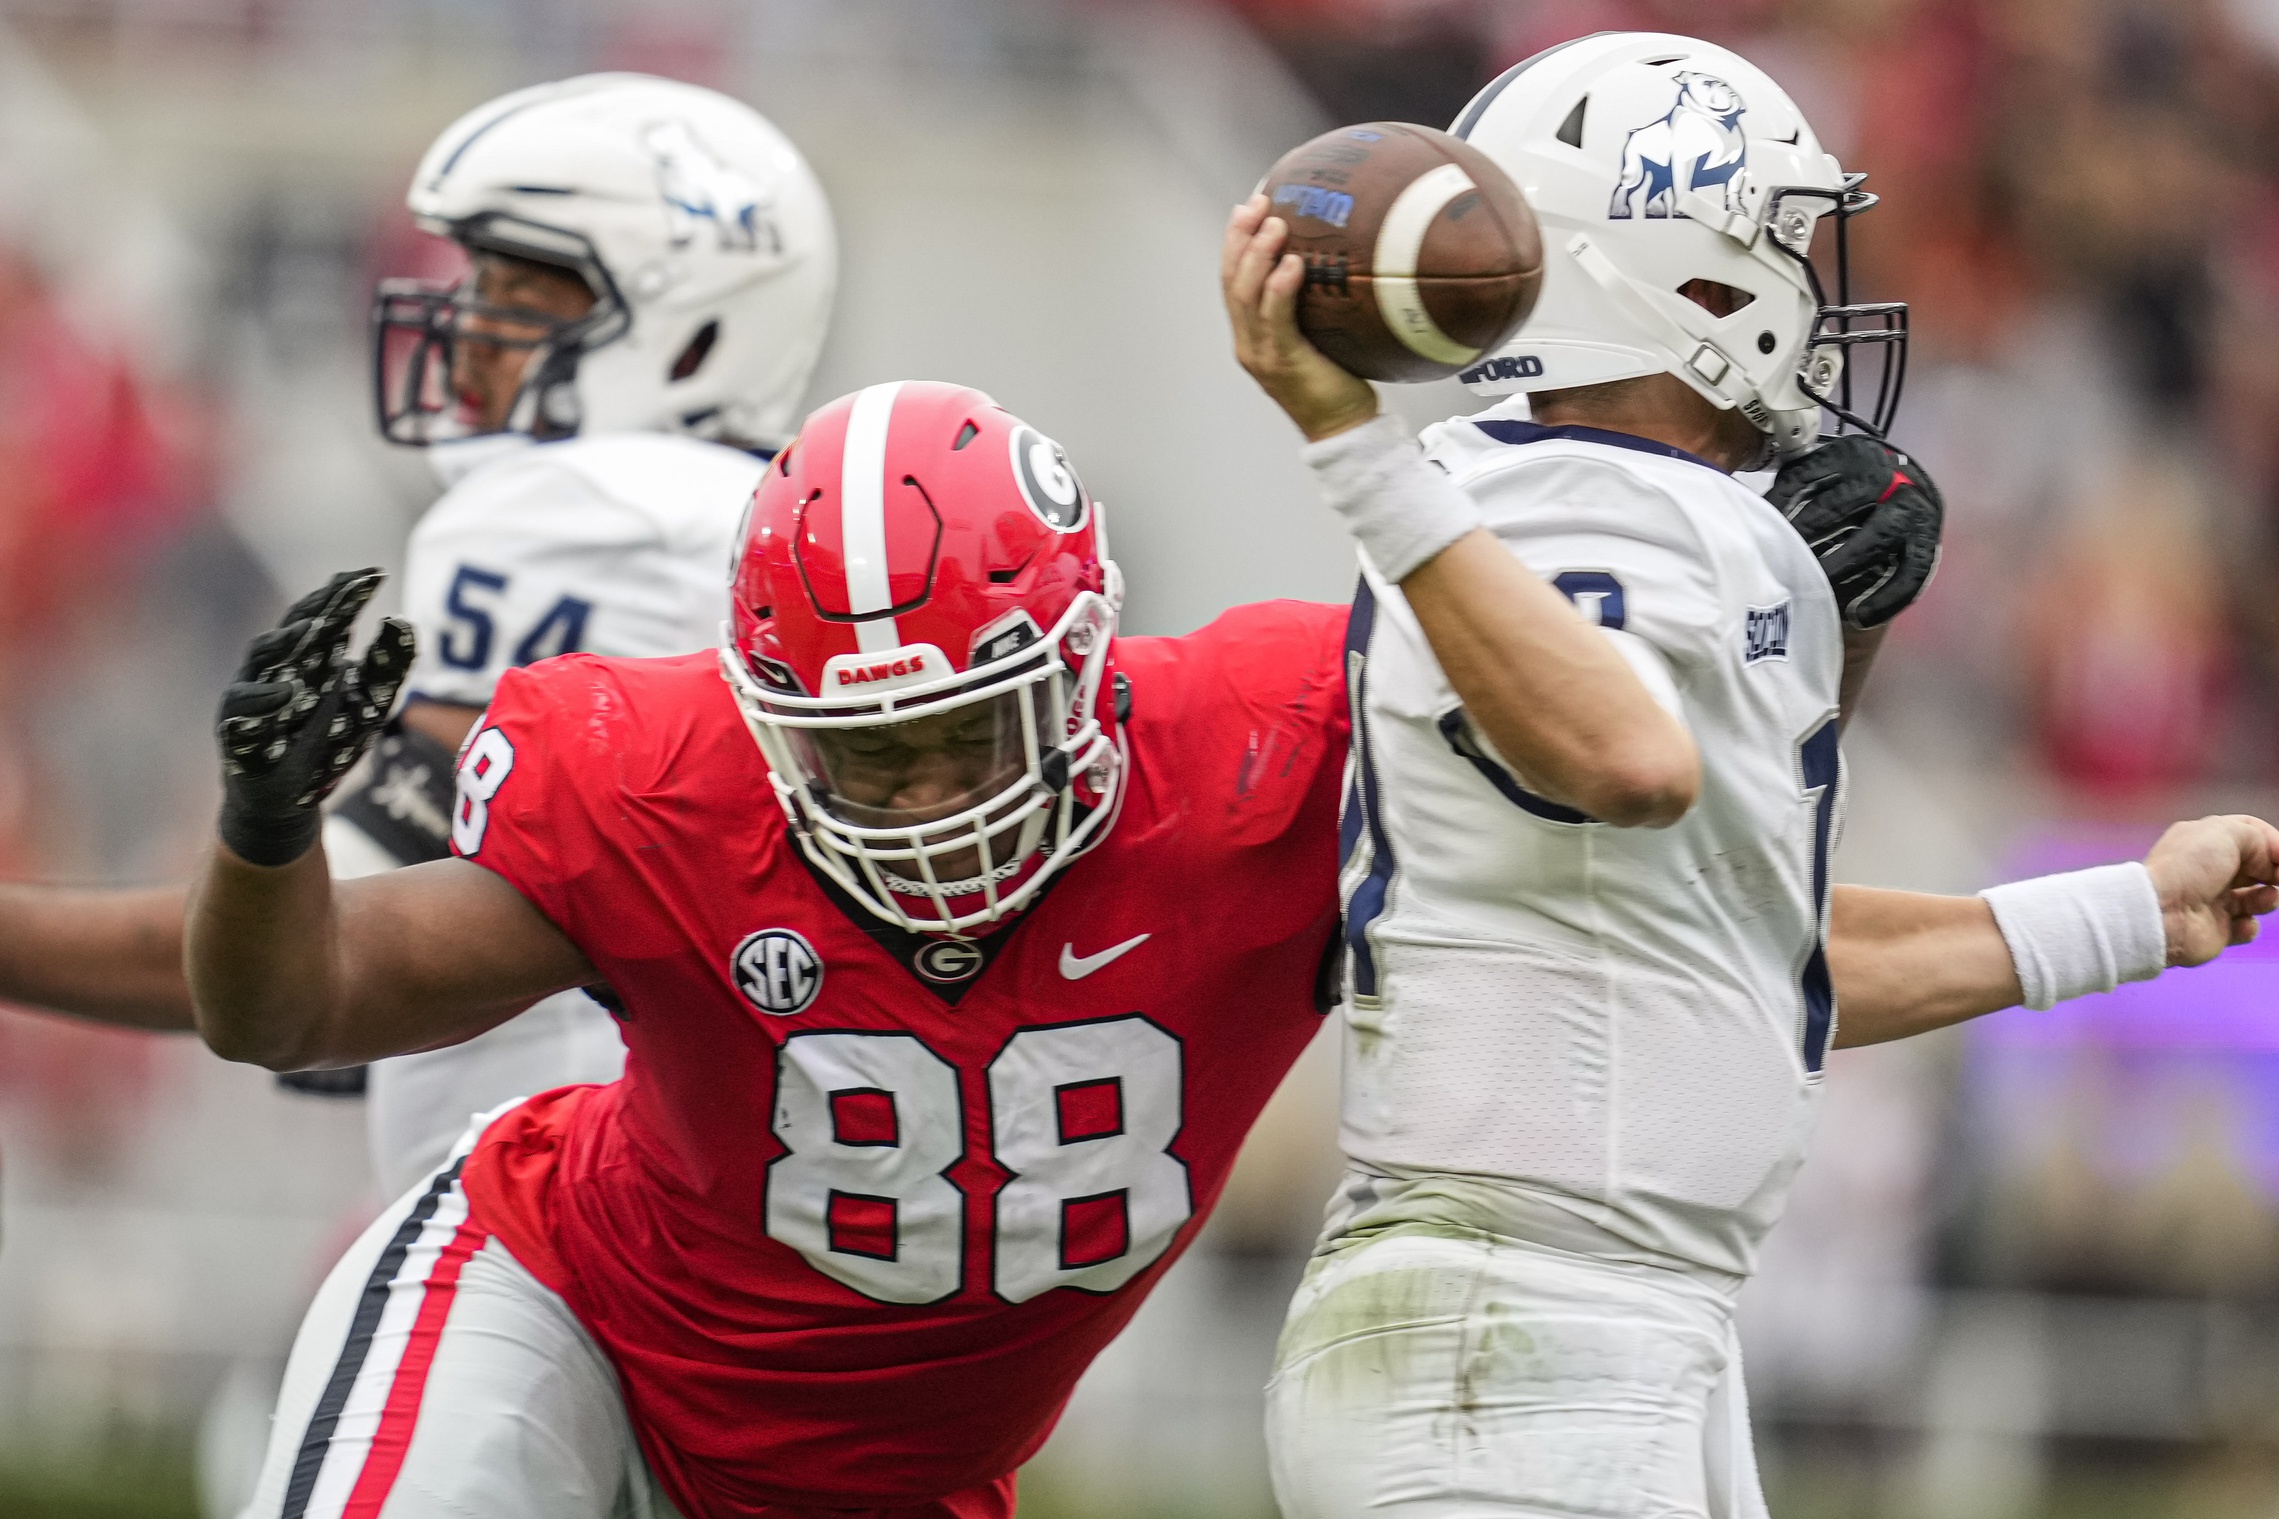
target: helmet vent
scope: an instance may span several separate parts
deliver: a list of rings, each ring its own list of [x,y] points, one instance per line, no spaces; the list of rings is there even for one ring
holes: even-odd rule
[[[719,335],[719,321],[713,320],[705,323],[691,338],[674,362],[669,372],[670,380],[677,383],[693,376],[702,366],[715,345]]]
[[[1577,149],[1581,149],[1585,114],[1589,98],[1586,94],[1578,100],[1554,134],[1557,140]]]
[[[953,444],[953,451],[961,450],[970,444],[978,434],[978,429],[974,423],[969,420],[964,423]]]
[[[1656,57],[1639,60],[1642,67],[1661,67],[1676,63],[1685,61],[1688,55],[1681,54]]]

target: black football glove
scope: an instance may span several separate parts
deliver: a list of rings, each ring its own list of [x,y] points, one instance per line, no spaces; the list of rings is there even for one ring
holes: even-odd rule
[[[1826,441],[1783,465],[1766,497],[1789,520],[1817,556],[1848,626],[1864,630],[1887,624],[1918,597],[1930,581],[1938,563],[1944,508],[1939,490],[1915,460],[1875,438],[1849,434]]]
[[[370,569],[338,574],[323,588],[294,603],[276,628],[252,640],[234,681],[224,692],[216,721],[225,785],[218,830],[225,845],[255,865],[280,866],[299,858],[315,842],[321,823],[318,804],[377,736],[412,661],[415,634],[407,623],[387,618],[359,663],[351,661],[345,648],[357,615],[385,577]]]

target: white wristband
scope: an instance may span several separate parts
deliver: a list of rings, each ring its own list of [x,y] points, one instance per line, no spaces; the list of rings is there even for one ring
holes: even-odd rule
[[[2000,885],[1983,892],[2012,956],[2024,992],[2023,1005],[2040,1011],[2077,996],[2109,991],[2122,982],[2151,979],[2167,964],[2166,932],[2159,896],[2143,863],[2131,862]]]
[[[1427,461],[1414,438],[1396,418],[1382,413],[1365,424],[1302,448],[1301,456],[1315,474],[1331,507],[1338,512],[1380,573],[1395,584],[1482,522],[1478,507],[1438,467]]]

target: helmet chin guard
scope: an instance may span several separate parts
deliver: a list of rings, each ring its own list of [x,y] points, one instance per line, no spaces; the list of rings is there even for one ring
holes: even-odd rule
[[[1478,394],[1560,390],[1667,372],[1722,409],[1738,409],[1764,434],[1771,453],[1800,453],[1820,437],[1824,412],[1842,427],[1882,436],[1896,412],[1904,377],[1907,326],[1905,305],[1852,303],[1847,222],[1876,202],[1820,145],[1797,107],[1771,78],[1735,53],[1691,38],[1658,33],[1603,33],[1550,49],[1512,68],[1477,95],[1451,129],[1493,157],[1522,186],[1545,229],[1545,286],[1532,317],[1511,341],[1460,376]],[[1697,279],[1729,287],[1741,299],[1722,316],[1680,293]],[[1835,298],[1830,301],[1812,249],[1823,222],[1832,227]]]
[[[772,690],[755,677],[737,649],[732,629],[725,629],[721,663],[748,727],[768,761],[776,797],[809,859],[864,907],[907,931],[956,933],[1015,914],[1108,825],[1119,797],[1125,754],[1097,720],[1073,715],[1096,706],[1115,620],[1103,597],[1084,592],[1032,654],[926,681],[851,707],[834,697],[803,698]],[[813,745],[799,740],[818,731],[881,729],[995,702],[1008,704],[1020,753],[998,785],[970,796],[945,815],[901,822],[859,823],[837,799]],[[965,875],[943,879],[941,862],[969,860]],[[896,651],[897,657],[927,663],[932,651]],[[1086,649],[1072,667],[1063,651]]]
[[[820,409],[766,473],[742,532],[721,668],[769,769],[771,792],[807,858],[867,911],[904,930],[958,935],[1015,914],[1115,821],[1126,757],[1111,689],[1120,580],[1104,553],[1100,513],[1056,444],[970,388],[912,381],[871,387]]]

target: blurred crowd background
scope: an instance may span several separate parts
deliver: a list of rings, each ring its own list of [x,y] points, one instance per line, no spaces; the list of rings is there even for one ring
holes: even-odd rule
[[[1685,30],[1740,49],[1789,86],[1829,147],[1884,197],[1857,241],[1868,297],[1914,303],[1915,362],[1897,434],[1945,487],[1950,529],[1940,578],[1898,628],[1854,731],[1846,878],[1944,891],[2136,853],[2168,817],[2279,804],[2279,0],[358,0],[0,0],[0,874],[91,881],[162,880],[183,871],[212,816],[208,709],[242,639],[334,567],[399,561],[404,533],[438,491],[421,462],[372,435],[364,322],[372,280],[431,264],[399,201],[421,147],[458,113],[507,88],[598,67],[648,69],[749,98],[803,144],[836,202],[847,268],[816,401],[880,378],[976,382],[1063,439],[1111,510],[1137,632],[1185,631],[1232,601],[1283,594],[1343,599],[1348,550],[1310,497],[1286,428],[1226,356],[1212,258],[1225,209],[1283,149],[1338,121],[1448,121],[1477,87],[1539,48],[1598,29]],[[1774,1513],[1785,1517],[2279,1514],[2279,950],[2256,947],[2199,974],[1899,1047],[1839,1055],[1814,1157],[1746,1305],[1750,1379]],[[356,1103],[293,1097],[191,1045],[0,1011],[0,1513],[31,1516],[226,1513],[299,1312],[330,1259],[375,1208]],[[1208,1236],[1089,1379],[1025,1488],[1038,1519],[1266,1519],[1257,1389],[1331,1175],[1332,1061],[1317,1047],[1274,1106]],[[1392,397],[1418,423],[1480,404],[1446,384]]]

